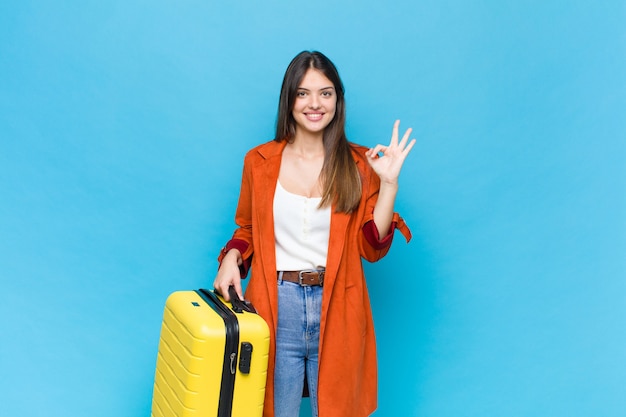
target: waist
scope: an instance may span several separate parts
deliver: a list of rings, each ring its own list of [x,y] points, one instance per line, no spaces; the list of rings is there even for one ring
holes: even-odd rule
[[[296,283],[302,286],[323,286],[325,271],[324,267],[319,269],[313,269],[297,271],[277,271],[278,279],[289,282]]]

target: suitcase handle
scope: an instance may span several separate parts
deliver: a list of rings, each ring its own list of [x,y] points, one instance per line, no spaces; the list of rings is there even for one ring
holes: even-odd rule
[[[241,300],[237,294],[235,288],[231,285],[228,290],[232,306],[233,311],[236,313],[241,313],[244,311],[252,313],[257,313],[251,302],[247,300]]]

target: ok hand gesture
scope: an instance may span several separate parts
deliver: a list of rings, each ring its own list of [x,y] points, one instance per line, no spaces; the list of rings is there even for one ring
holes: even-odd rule
[[[400,121],[396,120],[393,128],[391,140],[388,146],[378,144],[374,148],[370,148],[366,153],[366,156],[370,165],[379,177],[382,183],[393,184],[397,184],[400,171],[406,157],[414,145],[417,140],[413,139],[408,143],[412,128],[407,129],[399,143],[398,140],[398,132]]]

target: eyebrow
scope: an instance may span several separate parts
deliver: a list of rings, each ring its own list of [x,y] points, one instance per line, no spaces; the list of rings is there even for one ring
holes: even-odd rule
[[[324,87],[318,90],[321,91],[332,89],[334,90],[334,87],[332,86],[327,86],[329,87]],[[296,88],[299,90],[311,91],[309,89],[301,87]]]

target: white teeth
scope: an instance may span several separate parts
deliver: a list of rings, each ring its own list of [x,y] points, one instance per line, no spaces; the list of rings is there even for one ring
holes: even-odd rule
[[[324,116],[321,114],[307,114],[308,119],[313,120],[319,120]]]

